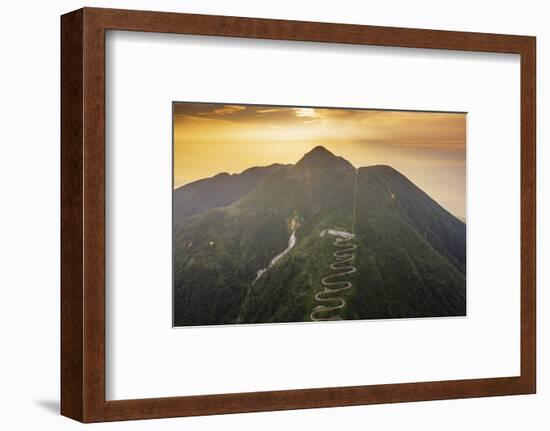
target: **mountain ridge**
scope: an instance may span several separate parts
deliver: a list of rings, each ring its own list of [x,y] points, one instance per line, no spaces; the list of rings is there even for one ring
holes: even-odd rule
[[[466,240],[465,225],[398,171],[386,164],[355,168],[348,162],[320,146],[305,154],[295,165],[280,165],[268,172],[263,170],[253,183],[247,183],[246,192],[225,200],[226,205],[197,210],[191,215],[174,214],[174,320],[176,325],[269,322],[307,320],[315,304],[315,293],[334,252],[333,239],[320,237],[320,232],[337,227],[349,231],[355,227],[357,273],[348,276],[355,286],[345,294],[346,308],[341,310],[343,319],[358,319],[465,315]],[[295,235],[296,244],[251,287],[259,269],[268,267],[271,260],[288,247],[290,235]]]
[[[262,181],[278,169],[287,166],[282,164],[275,163],[270,165],[261,167],[251,167],[237,174],[231,174],[224,172],[215,175],[211,177],[200,179],[179,187],[174,190],[173,195],[173,213],[179,217],[184,217],[192,215],[199,214],[212,208],[227,206],[239,199],[255,187]]]

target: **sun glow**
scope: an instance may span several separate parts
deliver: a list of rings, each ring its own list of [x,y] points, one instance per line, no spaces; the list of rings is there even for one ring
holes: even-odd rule
[[[174,107],[174,186],[178,187],[193,181],[223,172],[237,173],[253,166],[263,166],[275,163],[295,163],[314,146],[323,145],[333,153],[346,159],[357,167],[379,164],[391,165],[433,196],[453,213],[461,217],[465,215],[466,173],[466,114],[448,113],[319,108],[185,103],[176,103]]]
[[[297,117],[306,117],[313,118],[318,117],[314,108],[295,108],[295,113]]]

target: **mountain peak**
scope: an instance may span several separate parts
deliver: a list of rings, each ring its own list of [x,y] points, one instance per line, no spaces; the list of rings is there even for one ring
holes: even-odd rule
[[[321,145],[315,147],[302,157],[295,166],[300,169],[305,168],[307,164],[308,169],[318,169],[327,168],[331,169],[336,167],[353,168],[353,166],[345,159],[337,156]]]
[[[329,155],[335,157],[335,155],[324,147],[320,145],[319,145],[315,147],[305,155],[312,154],[322,154]]]

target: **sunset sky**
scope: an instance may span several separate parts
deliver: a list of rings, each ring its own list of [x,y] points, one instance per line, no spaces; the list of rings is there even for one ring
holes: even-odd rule
[[[384,164],[392,166],[406,176],[454,215],[465,219],[466,213],[466,114],[322,108],[295,108],[268,106],[179,103],[174,105],[174,188],[221,172],[238,173],[252,166],[263,166],[275,163],[295,163],[307,152],[317,145],[322,145],[335,154],[343,157],[356,167]]]

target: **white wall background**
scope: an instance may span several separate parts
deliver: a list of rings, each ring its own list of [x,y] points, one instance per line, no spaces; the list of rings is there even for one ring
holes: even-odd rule
[[[532,396],[491,398],[252,414],[91,425],[86,429],[218,430],[222,429],[265,430],[306,428],[320,430],[346,429],[407,430],[519,429],[546,430],[550,421],[550,375],[545,366],[550,356],[550,341],[544,339],[550,319],[540,311],[550,306],[550,296],[544,292],[550,273],[543,265],[550,245],[550,231],[541,221],[548,216],[549,192],[543,185],[549,176],[542,168],[550,163],[550,151],[543,146],[549,133],[542,121],[549,116],[550,87],[543,78],[550,75],[550,33],[544,2],[534,0],[514,1],[464,1],[459,2],[388,0],[384,2],[342,0],[328,1],[283,0],[264,2],[249,0],[180,0],[91,1],[86,2],[53,0],[49,2],[18,1],[4,4],[1,17],[0,118],[0,263],[0,308],[2,353],[0,357],[0,424],[3,429],[69,430],[84,427],[58,415],[59,395],[59,34],[59,15],[82,5],[351,23],[534,35],[538,37],[539,246],[538,308],[539,312],[539,394]]]

